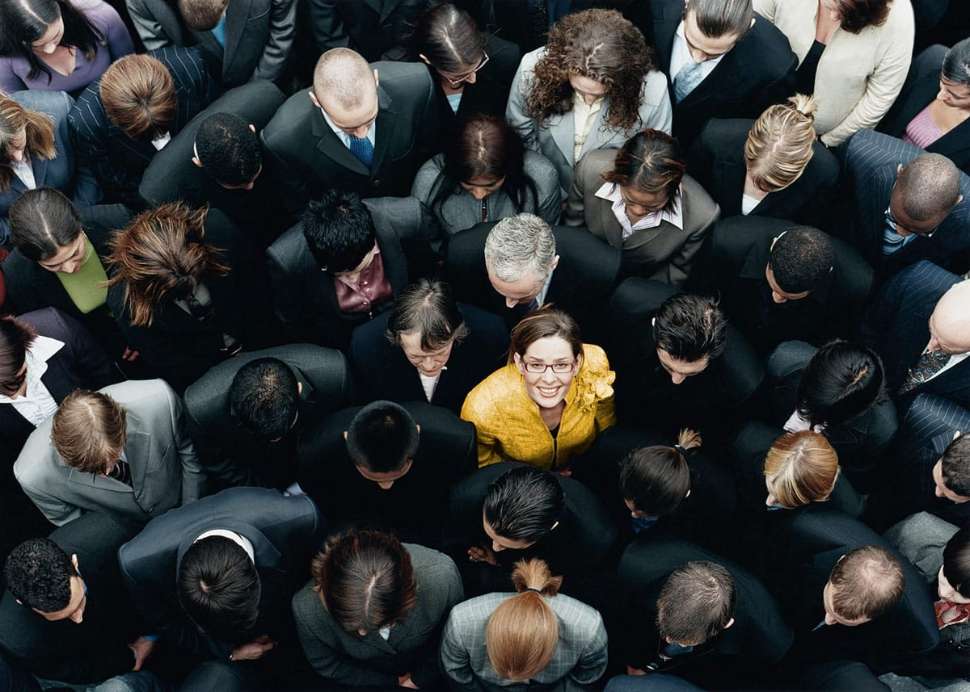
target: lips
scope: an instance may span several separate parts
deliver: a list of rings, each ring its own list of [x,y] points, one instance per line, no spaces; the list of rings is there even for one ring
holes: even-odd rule
[[[557,395],[562,387],[556,386],[557,387],[548,388],[540,386],[535,387],[539,393],[543,396],[547,398],[551,398]]]

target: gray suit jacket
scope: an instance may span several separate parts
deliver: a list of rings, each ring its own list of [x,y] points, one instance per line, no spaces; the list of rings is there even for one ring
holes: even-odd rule
[[[683,177],[681,185],[681,201],[683,217],[683,229],[664,219],[656,228],[635,231],[626,238],[622,237],[622,227],[612,210],[612,203],[595,195],[604,182],[601,176],[604,172],[612,170],[616,152],[611,150],[595,150],[585,155],[577,165],[564,216],[565,224],[572,226],[585,226],[594,235],[623,251],[623,265],[626,272],[678,286],[683,285],[689,274],[695,257],[700,250],[710,227],[720,218],[720,208],[696,180],[687,175]]]
[[[14,474],[26,494],[52,523],[61,526],[80,516],[83,511],[107,511],[143,523],[173,508],[198,499],[203,493],[205,480],[191,439],[187,433],[181,400],[162,379],[123,382],[105,387],[100,390],[125,408],[127,425],[126,458],[131,467],[132,487],[104,475],[79,471],[68,466],[56,451],[50,440],[53,419],[49,419],[32,433],[14,465]]]
[[[414,544],[403,544],[410,556],[417,584],[417,603],[403,621],[394,625],[386,642],[378,632],[371,632],[363,637],[345,631],[327,611],[311,581],[292,598],[292,607],[298,633],[306,658],[321,677],[344,685],[396,687],[399,675],[410,672],[414,682],[421,688],[432,687],[439,677],[436,656],[441,627],[447,614],[463,597],[462,582],[454,562],[443,553]]]
[[[490,616],[501,603],[516,594],[506,593],[491,593],[461,603],[453,609],[446,625],[441,644],[440,660],[452,689],[470,692],[485,690],[516,692],[537,688],[567,692],[589,690],[605,671],[607,664],[607,634],[600,613],[584,603],[564,595],[544,598],[559,619],[559,640],[550,663],[527,683],[513,684],[499,677],[489,661],[485,639],[486,625]]]
[[[506,119],[522,138],[527,147],[543,154],[557,168],[561,188],[565,196],[571,188],[574,165],[574,120],[573,111],[550,117],[541,125],[528,115],[526,105],[527,95],[531,91],[535,65],[545,52],[544,46],[524,55],[514,78],[506,111]],[[642,129],[651,128],[670,133],[672,128],[672,110],[667,91],[667,80],[662,72],[654,70],[645,75],[638,120],[628,129],[616,130],[605,125],[604,120],[608,113],[610,104],[606,100],[596,116],[581,152],[581,156],[596,149],[619,148],[624,142]]]

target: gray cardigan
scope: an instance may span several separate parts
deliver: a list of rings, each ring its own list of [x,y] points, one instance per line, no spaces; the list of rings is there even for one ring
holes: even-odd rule
[[[482,218],[482,201],[476,200],[471,194],[464,190],[447,198],[438,210],[432,210],[432,204],[438,192],[439,179],[444,165],[444,154],[438,154],[423,164],[412,185],[411,196],[419,200],[436,220],[441,230],[448,235],[452,235],[484,221],[489,223],[519,214],[508,195],[502,190],[495,191],[484,200],[487,214],[485,219]],[[541,154],[527,150],[524,155],[523,164],[524,173],[534,181],[538,196],[538,204],[533,204],[530,198],[521,211],[538,215],[551,225],[556,225],[560,214],[562,197],[556,168]]]
[[[388,640],[384,640],[378,632],[371,632],[363,637],[347,632],[329,615],[311,581],[292,598],[292,608],[300,641],[307,659],[321,677],[341,684],[354,686],[397,687],[399,675],[410,673],[415,684],[422,688],[433,688],[440,675],[436,659],[437,647],[443,622],[449,610],[463,598],[462,582],[454,562],[443,553],[414,544],[403,544],[411,558],[417,585],[417,603],[403,621],[392,626]]]

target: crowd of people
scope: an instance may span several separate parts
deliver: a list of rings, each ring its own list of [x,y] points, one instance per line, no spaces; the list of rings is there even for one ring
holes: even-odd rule
[[[0,0],[0,692],[215,692],[392,690],[673,692],[695,690],[968,691],[970,674],[970,25],[956,0]]]

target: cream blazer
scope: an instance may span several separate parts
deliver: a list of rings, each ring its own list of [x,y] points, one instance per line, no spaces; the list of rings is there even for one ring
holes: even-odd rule
[[[814,94],[818,105],[815,124],[823,143],[829,146],[836,146],[861,129],[874,128],[889,109],[901,90],[910,66],[915,30],[913,11],[910,0],[892,0],[888,17],[882,26],[868,26],[856,35],[837,28],[822,54],[817,69]],[[754,9],[784,33],[801,64],[814,42],[818,0],[753,0]]]

